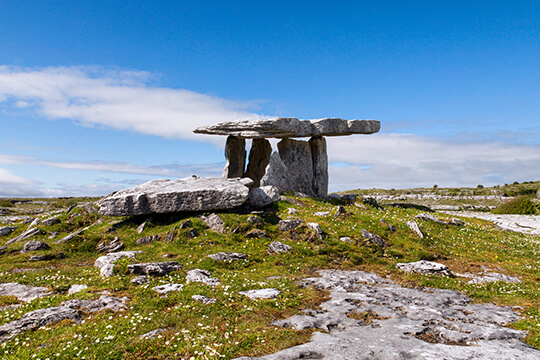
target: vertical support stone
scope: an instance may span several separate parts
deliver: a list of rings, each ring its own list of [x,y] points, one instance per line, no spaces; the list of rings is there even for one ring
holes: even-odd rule
[[[313,164],[310,145],[307,141],[299,141],[286,138],[278,142],[278,149],[280,157],[288,170],[288,177],[293,191],[298,191],[314,197],[313,184]]]
[[[231,178],[242,177],[244,173],[246,157],[245,143],[245,139],[232,136],[228,136],[226,143],[225,150],[226,165],[223,171],[222,177],[227,178]]]
[[[288,170],[282,161],[278,153],[273,151],[269,163],[265,170],[265,173],[260,182],[260,186],[264,186],[271,185],[277,187],[280,192],[281,193],[292,190],[291,187],[288,176]]]
[[[254,182],[253,187],[259,187],[261,178],[264,176],[266,168],[269,163],[272,152],[272,148],[270,143],[267,139],[253,139],[251,148],[249,154],[249,159],[246,171],[244,177],[251,178]]]
[[[311,149],[313,168],[313,189],[315,197],[326,198],[328,191],[328,161],[326,141],[324,137],[313,137],[308,141]]]

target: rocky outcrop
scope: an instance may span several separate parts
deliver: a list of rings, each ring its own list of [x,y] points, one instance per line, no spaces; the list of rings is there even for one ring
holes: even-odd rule
[[[292,249],[292,247],[286,244],[284,244],[278,241],[274,241],[268,245],[267,249],[267,253],[272,254],[289,253]]]
[[[5,227],[0,227],[0,236],[6,236],[10,234],[14,231],[18,229],[18,227],[12,226],[3,226]]]
[[[270,299],[277,298],[281,293],[282,292],[277,289],[273,288],[269,288],[265,289],[252,290],[244,291],[240,291],[239,294],[243,295],[251,299]]]
[[[210,229],[216,232],[220,233],[224,233],[225,229],[224,228],[224,222],[217,214],[213,213],[207,216],[202,216],[200,217],[206,224]]]
[[[380,127],[380,122],[375,120],[345,120],[337,118],[329,118],[310,120],[300,120],[296,118],[273,118],[269,119],[248,121],[235,121],[219,123],[211,126],[200,127],[194,130],[194,133],[217,135],[230,135],[242,138],[279,138],[325,136],[341,136],[355,134],[371,134],[379,131]]]
[[[387,241],[378,235],[370,232],[364,229],[363,228],[361,232],[364,239],[365,239],[370,242],[377,245],[385,247],[387,246]]]
[[[166,295],[168,293],[172,291],[180,291],[183,289],[184,285],[182,284],[164,284],[166,285],[162,285],[154,287],[152,289],[160,294]]]
[[[417,273],[426,275],[447,276],[452,277],[453,275],[446,265],[434,262],[424,260],[420,260],[420,261],[408,263],[397,263],[396,267],[401,270],[408,273]]]
[[[15,296],[20,301],[29,302],[35,299],[47,296],[53,294],[48,288],[42,287],[35,287],[33,286],[15,283],[4,283],[0,285],[0,296]]]
[[[292,220],[280,220],[278,224],[278,230],[283,231],[288,231],[293,230],[303,225],[305,225],[305,221],[300,219],[294,219]]]
[[[149,214],[154,213],[167,213],[187,211],[200,211],[229,209],[237,207],[247,202],[249,191],[248,185],[252,184],[251,179],[204,178],[190,177],[185,179],[175,180],[153,180],[130,189],[120,190],[109,195],[99,202],[99,211],[100,215],[120,216]]]
[[[42,241],[37,241],[34,240],[27,242],[24,246],[21,252],[25,253],[28,252],[43,250],[49,250],[50,246],[46,243]]]
[[[305,359],[351,359],[360,360],[383,359],[403,360],[408,359],[473,359],[480,360],[503,359],[535,359],[540,357],[540,351],[520,341],[527,334],[523,331],[512,329],[505,326],[520,319],[520,315],[511,309],[488,304],[483,305],[473,304],[471,299],[457,291],[436,289],[421,289],[405,288],[374,274],[357,271],[321,270],[321,277],[307,279],[303,282],[304,286],[312,285],[318,288],[331,291],[331,299],[320,305],[320,310],[306,309],[303,314],[284,320],[275,321],[272,325],[301,329],[317,329],[322,331],[314,332],[309,342],[265,356],[253,358],[245,357],[236,359],[280,360]]]
[[[132,264],[128,265],[128,269],[131,274],[140,275],[148,275],[163,276],[169,274],[170,272],[182,269],[182,265],[177,262],[161,262],[157,263],[144,263]]]
[[[213,287],[220,285],[220,281],[216,278],[212,278],[210,272],[206,270],[198,269],[189,270],[186,276],[186,281],[189,282],[200,282]]]
[[[235,261],[247,259],[248,255],[247,254],[232,252],[220,252],[222,253],[211,254],[207,256],[209,258],[218,261]]]
[[[411,220],[406,223],[406,224],[411,230],[412,232],[420,238],[423,238],[424,236],[421,230],[418,225],[414,220]]]

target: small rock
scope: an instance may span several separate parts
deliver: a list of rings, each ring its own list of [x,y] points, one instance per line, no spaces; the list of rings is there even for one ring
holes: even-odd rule
[[[266,238],[270,238],[270,236],[263,231],[261,230],[252,230],[245,234],[246,239],[247,238],[256,238],[261,239]]]
[[[380,219],[380,222],[384,225],[388,227],[390,232],[393,233],[397,232],[396,231],[396,228],[392,225],[388,223],[385,219]]]
[[[115,252],[123,248],[124,244],[120,241],[118,237],[115,237],[113,240],[100,242],[96,247],[97,252],[104,252],[108,253]]]
[[[289,253],[292,249],[292,247],[288,245],[282,243],[278,241],[274,241],[268,245],[267,252],[270,254]]]
[[[356,194],[344,194],[342,197],[343,200],[350,204],[354,203],[356,199],[359,196]]]
[[[27,230],[31,230],[30,229],[35,227],[41,223],[41,220],[39,218],[35,218],[30,224]]]
[[[201,218],[207,225],[210,229],[216,232],[220,233],[224,233],[224,224],[222,220],[217,214],[213,213],[207,216],[201,216]]]
[[[68,290],[68,295],[71,295],[79,292],[88,288],[88,286],[83,284],[74,284],[76,285],[71,285],[69,289]]]
[[[461,220],[456,218],[452,218],[452,219],[448,221],[448,224],[456,226],[464,226],[465,224],[465,222]]]
[[[347,213],[344,207],[340,205],[339,204],[334,214],[334,219],[336,219],[342,216],[346,216]]]
[[[368,205],[373,207],[377,207],[379,206],[377,201],[375,197],[369,196],[362,196],[361,199],[363,204]]]
[[[52,216],[54,217],[51,217],[42,221],[42,224],[47,226],[51,226],[56,224],[60,222],[60,219],[56,216]]]
[[[119,251],[121,252],[116,252],[107,254],[102,256],[97,259],[96,260],[94,264],[95,267],[101,268],[106,265],[109,264],[113,263],[124,257],[129,257],[127,258],[135,259],[135,255],[142,252],[143,251]]]
[[[217,300],[216,299],[201,295],[193,295],[192,298],[194,300],[202,303],[206,305],[213,304],[217,302]]]
[[[189,237],[192,238],[197,238],[195,237],[199,236],[199,234],[197,230],[195,229],[190,229],[189,233]]]
[[[177,262],[161,262],[159,263],[146,263],[132,264],[128,265],[128,269],[132,274],[149,275],[163,276],[168,274],[173,271],[180,270],[183,266]]]
[[[46,255],[36,255],[32,256],[27,260],[31,262],[42,261],[47,261],[55,259],[57,257],[54,255],[48,254]]]
[[[265,289],[254,290],[244,291],[240,291],[239,294],[244,295],[249,298],[252,299],[270,299],[277,298],[280,294],[282,292],[277,289],[273,288],[269,288]]]
[[[263,221],[257,216],[250,216],[247,218],[247,222],[252,224],[256,226],[261,226],[263,225]]]
[[[167,330],[163,328],[159,328],[161,329],[156,329],[146,333],[140,336],[141,339],[152,339],[154,338],[163,332],[164,332]]]
[[[163,242],[173,242],[176,236],[176,228],[174,228],[174,229],[166,233],[163,239]]]
[[[6,236],[10,234],[17,229],[18,229],[18,227],[12,226],[3,226],[5,227],[0,227],[0,236]]]
[[[100,275],[103,277],[112,277],[114,274],[114,270],[115,264],[111,263],[109,263],[100,268]]]
[[[141,224],[137,227],[137,233],[140,234],[142,233],[148,224],[149,222],[150,224],[153,219],[154,218],[148,218]]]
[[[370,241],[375,244],[382,246],[387,246],[387,244],[386,240],[385,240],[378,235],[371,233],[364,229],[363,228],[361,232],[364,238],[365,239]]]
[[[145,275],[139,275],[132,279],[130,282],[137,285],[141,285],[147,283],[149,283],[149,280],[147,276]]]
[[[304,220],[299,219],[296,219],[292,220],[280,220],[278,224],[278,229],[281,231],[288,231],[293,230],[305,224]]]
[[[289,215],[296,215],[298,212],[298,210],[294,208],[287,208],[287,211]]]
[[[248,256],[247,254],[232,252],[219,252],[221,253],[211,254],[207,256],[207,257],[217,261],[232,261],[243,260],[247,258]]]
[[[87,203],[82,206],[85,211],[89,214],[93,214],[98,212],[98,209],[91,203]]]
[[[325,235],[325,234],[322,229],[318,223],[308,223],[307,226],[315,232],[315,235],[318,240],[320,240],[324,239]]]
[[[180,225],[180,229],[184,230],[189,228],[192,227],[192,222],[189,218],[188,220],[186,220]]]
[[[153,287],[153,290],[161,294],[167,295],[166,294],[172,291],[180,291],[183,289],[184,285],[180,284],[166,284],[164,285]]]
[[[89,228],[90,227],[86,227],[84,228],[74,232],[59,240],[54,243],[63,243],[68,241],[74,238],[75,236],[79,235]]]
[[[434,216],[430,214],[424,213],[422,213],[417,215],[414,217],[425,221],[430,221],[435,222],[439,224],[445,225],[446,224],[444,221],[440,220]]]
[[[401,270],[408,273],[415,273],[432,275],[453,277],[454,276],[450,271],[446,265],[434,262],[424,260],[408,263],[400,263],[396,264],[396,267]]]
[[[4,244],[7,245],[8,245],[12,243],[17,242],[21,240],[29,238],[38,234],[41,231],[37,228],[32,228],[25,231],[21,234],[18,236],[9,240]]]
[[[328,211],[323,211],[321,212],[316,212],[312,215],[316,216],[321,217],[329,216],[330,214],[330,212]]]
[[[417,223],[413,220],[409,221],[406,224],[418,237],[423,238],[424,236]]]
[[[21,252],[24,253],[35,251],[43,250],[47,250],[51,247],[46,243],[42,241],[37,241],[33,240],[28,242],[24,245],[24,246]]]
[[[206,270],[198,269],[194,269],[189,271],[188,272],[186,276],[186,281],[189,282],[201,282],[207,285],[214,287],[220,285],[220,281],[216,278],[212,278],[210,272]]]
[[[338,194],[334,193],[332,193],[327,196],[328,201],[329,200],[341,200],[342,197]]]
[[[160,241],[161,239],[161,235],[157,234],[156,235],[148,236],[143,237],[136,240],[137,245],[142,245],[149,244],[155,241]]]
[[[280,199],[279,191],[277,187],[270,185],[255,188],[250,190],[248,197],[248,204],[250,208],[258,209],[263,208],[276,202]]]
[[[341,236],[343,237],[339,237],[339,240],[345,242],[353,242],[353,241],[350,237],[346,236]]]

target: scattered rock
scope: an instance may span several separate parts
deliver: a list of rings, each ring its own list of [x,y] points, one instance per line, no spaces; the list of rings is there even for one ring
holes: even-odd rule
[[[195,237],[199,236],[199,234],[197,230],[195,229],[190,229],[189,233],[189,237],[192,238],[197,238]]]
[[[248,255],[247,254],[232,252],[219,252],[221,253],[211,254],[207,256],[207,257],[217,261],[234,261],[247,259]]]
[[[266,288],[268,289],[263,289],[244,291],[240,291],[239,294],[244,295],[249,298],[252,299],[270,299],[277,298],[280,294],[282,292],[277,289],[273,288]]]
[[[254,229],[256,230],[252,230],[247,233],[246,233],[245,237],[248,238],[256,238],[261,239],[266,238],[270,238],[270,236],[263,231],[262,230]]]
[[[454,276],[451,272],[446,265],[434,262],[424,260],[420,260],[420,261],[408,263],[397,263],[396,267],[401,270],[408,273],[416,273],[430,275],[445,276],[452,277]]]
[[[188,220],[186,220],[180,225],[180,229],[187,229],[192,227],[192,222],[189,218]]]
[[[111,263],[108,263],[100,268],[100,275],[103,277],[112,277],[114,274],[114,270],[115,264]]]
[[[193,295],[192,298],[194,300],[202,303],[206,305],[213,304],[217,302],[217,300],[216,299],[201,295]]]
[[[49,250],[50,246],[46,243],[42,241],[37,241],[33,240],[26,243],[21,251],[23,253],[42,250]]]
[[[166,233],[163,239],[163,242],[173,242],[176,236],[176,228],[172,228],[174,229]]]
[[[298,210],[294,208],[288,208],[287,211],[288,214],[291,215],[296,215],[298,212]]]
[[[153,218],[149,217],[151,218],[148,218],[141,224],[137,227],[137,233],[140,234],[142,233],[148,224],[152,222]]]
[[[38,234],[41,231],[37,228],[30,228],[32,229],[28,229],[18,236],[11,239],[6,242],[5,245],[9,245],[9,244],[23,240],[34,236]]]
[[[288,245],[282,243],[278,241],[274,241],[268,245],[267,252],[270,254],[289,253],[292,249],[292,247]]]
[[[136,240],[137,245],[142,245],[149,244],[155,241],[160,241],[161,239],[161,235],[157,234],[156,235],[148,236],[143,237]]]
[[[89,226],[74,232],[59,240],[55,242],[57,244],[66,242],[74,238],[74,237],[79,235],[91,227]]]
[[[318,223],[307,223],[308,228],[312,229],[314,231],[315,235],[318,240],[323,240],[325,236],[325,234],[322,229]]]
[[[15,296],[19,300],[25,302],[29,302],[37,298],[40,298],[51,295],[52,293],[48,288],[42,287],[37,287],[15,283],[4,283],[0,285],[0,296]]]
[[[364,229],[363,228],[361,232],[364,238],[365,239],[377,245],[383,246],[383,247],[387,246],[387,241],[378,235],[371,233],[368,231]]]
[[[480,275],[476,275],[468,273],[464,274],[454,274],[457,276],[471,278],[468,282],[468,284],[482,284],[492,282],[501,281],[509,283],[522,283],[521,279],[507,275],[499,273],[493,272],[486,272]]]
[[[278,188],[274,186],[270,185],[258,187],[250,190],[248,198],[248,206],[253,209],[258,209],[263,208],[272,204],[276,202],[280,199],[280,194]]]
[[[28,228],[26,229],[29,230],[30,230],[30,229],[35,227],[41,223],[41,220],[39,218],[35,218],[30,224]]]
[[[213,213],[207,216],[201,216],[201,218],[211,230],[212,230],[219,233],[224,233],[224,224],[222,220],[217,214]]]
[[[422,213],[417,215],[414,217],[425,221],[430,221],[435,222],[439,224],[445,225],[446,223],[446,222],[441,220],[430,214],[424,213]]]
[[[354,242],[350,237],[346,236],[341,236],[343,237],[339,237],[339,240],[345,242]]]
[[[42,224],[47,226],[51,226],[57,224],[58,222],[59,224],[61,220],[57,217],[59,216],[55,216],[51,217],[42,221]]]
[[[98,210],[95,206],[95,205],[91,203],[87,203],[83,205],[82,204],[82,208],[89,214],[93,214],[98,212]]]
[[[413,220],[409,221],[405,224],[420,238],[423,238],[424,236],[417,223]]]
[[[56,259],[57,257],[56,255],[48,254],[46,255],[34,255],[29,258],[28,261],[32,262],[43,261],[47,261]]]
[[[346,210],[343,206],[339,205],[338,206],[334,214],[334,219],[336,219],[340,217],[348,215],[347,214]]]
[[[461,220],[456,218],[451,218],[447,223],[451,225],[458,226],[464,226],[465,224],[465,222]]]
[[[5,227],[0,227],[0,236],[6,236],[10,234],[14,231],[18,229],[18,227],[14,226],[3,226]]]
[[[257,216],[250,216],[247,218],[247,222],[253,224],[255,226],[263,226],[263,221]]]
[[[106,295],[102,295],[98,300],[69,300],[63,303],[59,306],[35,310],[25,314],[19,319],[0,326],[0,342],[4,342],[18,335],[23,331],[35,329],[66,320],[70,320],[79,323],[82,317],[82,311],[91,312],[101,311],[108,309],[115,311],[120,311],[125,310],[125,302],[128,298],[116,298]]]
[[[375,197],[371,196],[361,196],[361,200],[363,204],[368,205],[374,207],[378,207],[379,205]]]
[[[164,285],[158,286],[151,288],[155,291],[161,294],[165,295],[172,291],[180,291],[183,289],[184,285],[180,284],[166,284]]]
[[[312,215],[316,216],[321,217],[329,216],[330,214],[330,212],[328,211],[323,211],[321,212],[316,212]]]
[[[188,272],[186,276],[186,281],[189,282],[201,282],[207,285],[214,287],[220,285],[220,281],[216,278],[212,278],[210,272],[206,270],[198,269],[194,269],[189,271]]]
[[[123,248],[124,244],[124,243],[120,241],[118,237],[116,237],[112,240],[106,240],[101,242],[96,246],[96,250],[99,252],[105,252],[107,253],[116,252]]]
[[[248,178],[241,179],[237,178],[230,179],[226,178],[206,178],[190,177],[179,180],[153,180],[130,189],[120,190],[109,195],[99,202],[99,214],[104,215],[115,216],[138,215],[157,213],[167,213],[187,211],[201,211],[230,209],[243,205],[247,200],[249,190],[248,186],[252,184],[252,180]]]
[[[166,329],[162,328],[158,329],[156,329],[146,333],[140,336],[141,339],[152,339],[159,335],[160,334],[166,331]]]
[[[135,259],[135,255],[143,251],[121,251],[119,252],[114,252],[100,257],[95,261],[94,266],[101,269],[100,272],[102,277],[111,277],[114,273],[114,263],[120,259],[124,257],[129,257],[127,258]]]
[[[159,263],[146,263],[132,264],[128,265],[128,269],[132,274],[145,275],[150,275],[163,276],[168,274],[173,271],[180,270],[183,266],[177,262],[161,262]]]
[[[79,292],[84,290],[88,288],[88,286],[83,284],[74,284],[73,286],[72,284],[68,290],[68,295],[72,295]]]
[[[292,220],[280,220],[278,224],[278,230],[283,231],[288,231],[293,230],[303,225],[306,225],[304,221],[300,219],[294,219]]]
[[[149,283],[149,280],[147,276],[145,275],[139,275],[132,279],[130,282],[136,285],[141,285],[147,283]]]
[[[396,228],[392,225],[388,223],[385,219],[380,219],[380,222],[384,225],[388,227],[390,232],[393,233],[397,232],[396,231]]]

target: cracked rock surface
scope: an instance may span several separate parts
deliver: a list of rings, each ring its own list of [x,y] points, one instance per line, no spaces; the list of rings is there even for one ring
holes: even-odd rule
[[[256,358],[243,357],[238,359],[284,360],[303,359],[351,360],[362,359],[396,360],[407,359],[540,359],[540,351],[522,342],[525,332],[504,327],[508,324],[519,320],[519,315],[511,309],[487,304],[482,305],[472,304],[472,300],[459,292],[451,290],[405,288],[374,274],[357,271],[321,270],[319,278],[304,279],[303,285],[310,285],[331,291],[331,300],[322,304],[320,310],[305,310],[306,315],[296,315],[289,319],[276,321],[272,325],[304,329],[313,328],[325,331],[314,333],[310,342],[269,355]]]

